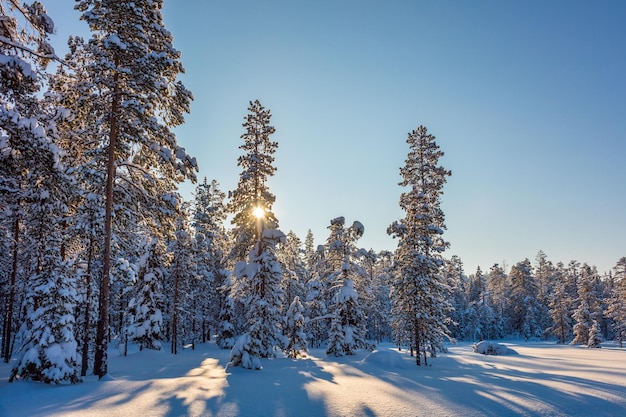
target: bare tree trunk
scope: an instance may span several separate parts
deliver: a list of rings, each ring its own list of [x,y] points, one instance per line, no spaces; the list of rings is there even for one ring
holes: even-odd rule
[[[15,290],[18,265],[18,247],[20,227],[19,217],[15,218],[13,230],[13,254],[11,275],[10,280],[9,295],[7,299],[7,309],[6,307],[3,328],[3,346],[2,344],[3,362],[8,363],[11,357],[12,351],[12,346],[11,342],[12,336],[13,316],[15,297]]]
[[[416,366],[421,366],[421,351],[420,340],[419,323],[418,318],[414,319],[414,329],[415,345]]]
[[[174,277],[174,296],[173,303],[172,326],[172,335],[171,350],[172,354],[177,354],[178,334],[177,322],[178,320],[178,314],[179,282],[179,274],[178,261],[176,265]]]
[[[113,186],[116,173],[115,158],[115,151],[117,146],[118,136],[117,114],[121,98],[119,87],[119,77],[117,71],[113,78],[114,88],[113,100],[111,107],[111,112],[108,153],[107,166],[107,177],[105,195],[104,251],[103,256],[103,276],[100,284],[99,305],[99,318],[96,339],[96,349],[94,361],[94,372],[100,379],[108,373],[108,360],[107,356],[109,325],[110,283],[111,257],[112,228],[113,206]],[[119,66],[119,59],[116,58],[115,63],[116,67]]]
[[[91,325],[90,320],[91,308],[91,274],[93,255],[93,239],[90,239],[88,253],[88,258],[86,276],[86,289],[84,313],[84,330],[82,350],[81,376],[86,376],[88,368],[89,356],[90,331]]]

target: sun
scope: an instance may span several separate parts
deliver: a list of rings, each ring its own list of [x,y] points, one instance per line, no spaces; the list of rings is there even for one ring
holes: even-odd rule
[[[265,216],[265,212],[264,208],[260,207],[255,207],[253,210],[253,214],[256,218],[260,219],[264,217]]]

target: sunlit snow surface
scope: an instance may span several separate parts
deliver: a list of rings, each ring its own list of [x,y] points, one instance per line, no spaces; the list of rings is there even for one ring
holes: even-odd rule
[[[92,416],[278,416],[515,416],[626,416],[626,352],[609,344],[600,350],[543,343],[514,341],[505,343],[517,354],[493,356],[474,353],[470,344],[451,345],[449,352],[429,361],[429,366],[417,367],[406,351],[399,352],[390,345],[379,346],[377,351],[338,358],[325,356],[323,349],[313,351],[308,359],[279,358],[262,360],[263,370],[257,371],[238,368],[224,369],[230,351],[219,350],[214,344],[201,345],[194,351],[187,349],[175,356],[165,351],[134,351],[126,357],[119,357],[117,351],[111,349],[109,374],[102,382],[91,376],[83,383],[72,386],[55,386],[23,381],[8,384],[9,364],[0,364],[0,417],[41,416],[87,417]]]

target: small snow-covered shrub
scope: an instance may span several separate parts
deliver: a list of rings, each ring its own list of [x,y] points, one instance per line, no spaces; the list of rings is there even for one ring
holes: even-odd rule
[[[249,333],[245,333],[238,338],[231,351],[230,362],[226,365],[226,369],[237,366],[241,366],[242,368],[259,370],[262,369],[259,356],[259,346],[255,344],[255,340],[251,337]]]
[[[475,353],[479,353],[489,355],[505,355],[509,353],[509,349],[504,345],[492,342],[486,341],[481,341],[476,344],[472,346]]]

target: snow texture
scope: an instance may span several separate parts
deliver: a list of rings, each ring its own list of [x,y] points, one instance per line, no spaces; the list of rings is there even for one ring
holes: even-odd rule
[[[109,376],[101,381],[89,374],[81,384],[54,387],[39,383],[19,381],[8,383],[7,378],[11,364],[0,364],[0,416],[27,417],[198,416],[375,416],[379,417],[450,416],[622,416],[626,407],[626,350],[610,345],[597,349],[543,342],[526,342],[516,340],[505,342],[517,351],[518,355],[488,356],[475,354],[470,343],[448,346],[449,351],[429,360],[432,366],[417,367],[408,352],[387,344],[372,353],[362,351],[353,356],[326,357],[321,349],[314,349],[306,359],[279,358],[264,361],[264,371],[253,372],[237,367],[225,369],[230,353],[212,344],[197,345],[195,350],[187,349],[175,356],[166,351],[138,350],[137,345],[130,345],[128,357],[119,356],[115,350],[110,351]]]

